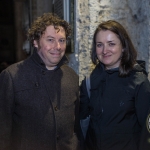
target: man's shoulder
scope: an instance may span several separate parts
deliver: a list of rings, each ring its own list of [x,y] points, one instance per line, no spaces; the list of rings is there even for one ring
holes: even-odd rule
[[[22,61],[18,62],[12,64],[7,67],[4,71],[13,72],[18,69],[18,67],[24,62]]]
[[[78,82],[79,78],[78,74],[70,67],[66,65],[63,65],[61,68],[63,75],[63,79],[66,80],[74,82]]]
[[[62,72],[66,72],[67,74],[67,72],[72,74],[77,75],[77,74],[74,69],[67,65],[64,65],[60,68],[64,71]]]
[[[10,65],[11,66],[9,66],[4,70],[2,71],[4,72],[8,72],[10,74],[14,75],[18,73],[18,72],[22,72],[23,70],[27,70],[28,66],[29,66],[28,63],[29,63],[28,59],[26,59],[21,61],[20,61]]]

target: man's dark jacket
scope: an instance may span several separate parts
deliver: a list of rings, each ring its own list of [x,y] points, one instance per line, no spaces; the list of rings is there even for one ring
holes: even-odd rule
[[[148,80],[144,70],[137,64],[127,77],[119,77],[119,72],[118,68],[110,70],[105,70],[103,65],[98,64],[92,73],[90,78],[91,82],[91,87],[90,91],[91,95],[90,100],[88,97],[85,80],[82,82],[80,96],[80,119],[85,119],[89,114],[91,117],[86,138],[86,144],[89,150],[150,150],[150,143],[147,142],[150,137],[150,133],[146,129],[146,119],[148,115],[148,110],[150,107],[150,84]]]
[[[76,73],[69,67],[65,65],[67,58],[64,56],[58,65],[54,70],[47,70],[44,64],[37,53],[34,51],[33,55],[24,61],[14,64],[9,67],[0,74],[0,150],[77,150],[78,141],[75,133],[74,132],[75,116],[78,112],[78,77]],[[75,130],[77,127],[75,124]]]

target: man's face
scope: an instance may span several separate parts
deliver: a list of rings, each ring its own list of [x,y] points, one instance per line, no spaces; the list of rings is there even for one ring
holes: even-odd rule
[[[66,36],[64,28],[60,26],[58,26],[58,29],[55,29],[53,25],[51,25],[47,27],[44,33],[39,40],[39,41],[34,40],[34,45],[37,49],[37,51],[39,55],[45,64],[47,69],[49,70],[53,70],[55,68],[62,58],[64,56],[66,48]]]

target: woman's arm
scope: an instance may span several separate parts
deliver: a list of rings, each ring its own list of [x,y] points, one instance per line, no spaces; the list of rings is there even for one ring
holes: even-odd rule
[[[140,143],[139,150],[150,150],[150,119],[149,121],[150,117],[150,84],[147,78],[140,86],[140,87],[137,93],[136,102],[136,112],[138,119],[140,125],[142,129],[141,132]]]
[[[80,120],[83,119],[87,118],[89,115],[89,105],[90,99],[88,95],[86,84],[86,80],[84,79],[81,84],[80,89],[80,110],[79,108],[80,114]]]

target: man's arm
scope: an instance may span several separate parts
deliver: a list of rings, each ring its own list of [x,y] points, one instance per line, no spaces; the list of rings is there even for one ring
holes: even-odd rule
[[[0,150],[9,150],[11,149],[10,144],[11,146],[11,141],[12,123],[12,115],[14,107],[14,102],[13,104],[14,97],[13,84],[12,79],[8,71],[4,70],[0,75]]]

